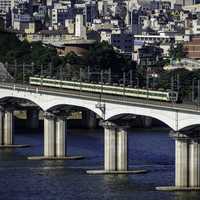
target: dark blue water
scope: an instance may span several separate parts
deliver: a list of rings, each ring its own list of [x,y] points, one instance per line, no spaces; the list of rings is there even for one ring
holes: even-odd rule
[[[87,157],[83,160],[69,161],[33,161],[25,159],[28,156],[42,155],[43,149],[43,134],[35,134],[27,132],[15,135],[15,143],[20,144],[28,143],[34,146],[29,148],[10,150],[0,150],[0,199],[5,200],[80,200],[163,200],[200,200],[200,193],[192,192],[187,193],[183,192],[169,193],[171,192],[160,192],[155,190],[155,186],[161,186],[174,185],[174,141],[168,135],[168,131],[129,131],[129,164],[130,168],[145,169],[151,170],[148,174],[128,175],[88,175],[84,172],[88,169],[103,169],[103,133],[101,130],[97,131],[90,131],[84,130],[80,131],[72,130],[68,132],[68,140],[67,142],[69,155],[81,155]]]

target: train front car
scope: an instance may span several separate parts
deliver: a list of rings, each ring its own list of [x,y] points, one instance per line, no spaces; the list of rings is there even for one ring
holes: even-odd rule
[[[168,94],[169,101],[176,103],[180,103],[182,102],[178,100],[180,100],[179,97],[178,92],[174,91],[169,91]]]

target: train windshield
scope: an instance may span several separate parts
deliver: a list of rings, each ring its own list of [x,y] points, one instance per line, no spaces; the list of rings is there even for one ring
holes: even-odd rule
[[[177,101],[177,92],[169,92],[169,96],[170,100],[175,101]]]

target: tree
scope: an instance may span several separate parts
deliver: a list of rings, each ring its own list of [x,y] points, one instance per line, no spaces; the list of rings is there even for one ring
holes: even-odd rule
[[[184,48],[182,43],[178,43],[175,47],[174,44],[171,44],[171,46],[169,52],[169,56],[172,60],[176,60],[180,61],[181,59],[185,57],[185,55]]]
[[[113,46],[107,43],[108,42],[104,42],[98,43],[97,41],[89,50],[89,52],[87,56],[86,61],[89,66],[91,66],[91,68],[101,70],[109,70],[107,69],[111,68],[112,72],[120,73],[124,71],[127,71],[134,68],[135,67],[132,62],[128,60],[125,56],[114,50]]]

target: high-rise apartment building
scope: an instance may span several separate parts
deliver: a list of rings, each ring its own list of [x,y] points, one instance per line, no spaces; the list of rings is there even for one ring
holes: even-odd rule
[[[11,0],[0,0],[0,10],[3,11],[8,11],[11,6]]]
[[[176,0],[175,4],[176,2],[176,4],[180,4],[184,6],[189,6],[194,4],[195,2],[195,0]]]

